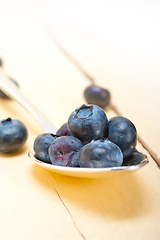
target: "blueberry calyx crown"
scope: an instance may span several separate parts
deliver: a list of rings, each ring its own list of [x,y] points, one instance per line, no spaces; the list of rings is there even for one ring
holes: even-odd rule
[[[76,113],[75,117],[78,118],[82,119],[87,118],[89,118],[93,113],[93,106],[91,105],[89,106],[84,104],[78,109],[76,109]]]
[[[103,142],[107,139],[106,138],[102,139],[103,138],[95,138],[91,141],[98,141]]]
[[[60,135],[55,134],[51,133],[49,134],[53,137],[60,137]]]
[[[1,121],[1,122],[3,125],[11,122],[13,120],[10,118],[8,118]]]

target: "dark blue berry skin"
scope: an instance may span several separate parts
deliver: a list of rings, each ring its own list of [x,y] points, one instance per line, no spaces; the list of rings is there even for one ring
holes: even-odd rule
[[[52,164],[60,166],[77,167],[79,167],[79,153],[83,145],[80,140],[72,136],[61,136],[63,137],[59,137],[53,141],[49,148],[49,153]]]
[[[133,123],[128,119],[124,117],[118,116],[111,118],[108,123],[108,139],[119,146],[123,154],[123,156],[124,158],[128,156],[132,153],[134,152],[137,142],[137,132],[135,127]]]
[[[136,165],[143,161],[143,160],[147,158],[147,156],[142,153],[137,151],[136,149],[133,153],[128,156],[129,157],[124,158],[123,163],[122,165],[125,166],[129,166]]]
[[[79,108],[78,108],[73,112],[71,114],[68,120],[68,127],[72,134],[79,139],[84,144],[86,144],[90,142],[91,140],[101,138],[101,137],[106,130],[107,129],[108,121],[107,117],[103,109],[98,106],[94,105],[83,105]]]
[[[95,85],[90,85],[92,86],[87,87],[84,92],[84,96],[87,102],[87,103],[92,104],[94,104],[100,106],[102,108],[103,108],[109,105],[111,97],[110,92],[106,89],[99,87]]]
[[[49,148],[52,143],[58,136],[50,133],[44,133],[40,135],[35,139],[33,147],[34,148],[35,156],[38,159],[42,161],[47,163],[51,163],[50,157],[48,151]]]
[[[6,119],[1,121],[0,122],[0,152],[6,153],[10,153],[14,152],[19,149],[24,145],[26,141],[28,136],[28,132],[25,126],[21,121],[9,118]]]
[[[68,128],[68,124],[66,123],[65,123],[57,130],[56,135],[63,136],[72,136],[72,134]]]
[[[94,140],[89,143],[82,148],[80,152],[79,159],[79,163],[80,167],[95,168],[115,167],[121,166],[123,161],[123,155],[119,147],[115,144],[111,142],[107,139],[103,140],[102,139],[98,140]]]
[[[11,99],[4,93],[2,93],[4,92],[0,90],[0,98],[9,99]],[[14,82],[17,87],[19,87],[18,83],[14,80],[15,79],[10,78],[9,79]]]

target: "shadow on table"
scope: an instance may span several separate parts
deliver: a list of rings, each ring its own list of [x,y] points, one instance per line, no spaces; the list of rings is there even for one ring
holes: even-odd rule
[[[63,176],[56,174],[44,169],[37,165],[33,165],[33,171],[34,177],[43,187],[48,189],[58,196],[60,200],[66,208],[68,210],[72,213],[76,211],[76,213],[84,211],[84,213],[89,215],[98,214],[99,217],[123,219],[128,218],[132,219],[145,214],[152,209],[148,209],[148,202],[147,202],[149,194],[146,189],[146,183],[143,187],[143,180],[145,181],[142,176],[136,173],[130,173],[123,176],[122,175],[114,178],[98,179],[91,179],[75,178]]]

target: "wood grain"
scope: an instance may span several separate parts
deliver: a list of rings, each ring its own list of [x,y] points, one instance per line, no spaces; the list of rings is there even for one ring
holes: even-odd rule
[[[32,149],[34,140],[43,131],[34,119],[15,101],[0,99],[0,120],[9,117],[19,119],[25,123],[29,132],[28,140],[24,147],[15,153],[9,155],[0,153],[0,239],[7,240],[42,240],[46,239],[65,240],[98,240],[115,239],[148,240],[153,239],[160,240],[159,226],[160,218],[160,173],[156,163],[139,142],[137,148],[148,156],[150,163],[142,169],[134,173],[110,179],[81,179],[67,177],[52,173],[34,164],[28,157],[28,151]],[[27,22],[23,16],[14,17],[15,11],[10,17],[1,9],[0,23],[1,31],[0,54],[5,59],[4,69],[8,75],[16,79],[20,86],[23,93],[53,121],[57,128],[67,121],[70,113],[77,107],[85,103],[82,92],[89,83],[84,76],[59,50],[50,38],[46,35],[45,30],[30,22],[35,23],[33,17]],[[138,55],[110,44],[79,33],[72,32],[58,26],[53,26],[52,30],[62,44],[95,80],[102,86],[108,88],[112,94],[112,100],[124,115],[133,121],[137,127],[138,132],[154,152],[159,156],[159,141],[160,131],[157,126],[160,115],[157,106],[160,102],[159,97],[155,98],[160,84],[151,87],[151,81],[154,74],[148,66],[148,74],[136,75],[139,62],[143,60],[143,69],[147,69],[148,63],[153,60],[156,70],[159,56],[151,56],[151,60],[146,59],[146,54],[141,55],[136,66],[135,62]],[[109,107],[106,111],[108,119],[116,114]],[[155,79],[160,76],[157,69]]]

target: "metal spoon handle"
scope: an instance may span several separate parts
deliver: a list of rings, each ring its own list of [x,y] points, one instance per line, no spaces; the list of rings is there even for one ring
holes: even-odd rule
[[[0,67],[0,89],[11,98],[14,99],[24,107],[41,125],[45,132],[52,133],[56,133],[56,127],[41,113],[39,109],[35,106],[26,98],[12,81],[6,77],[2,69]]]

